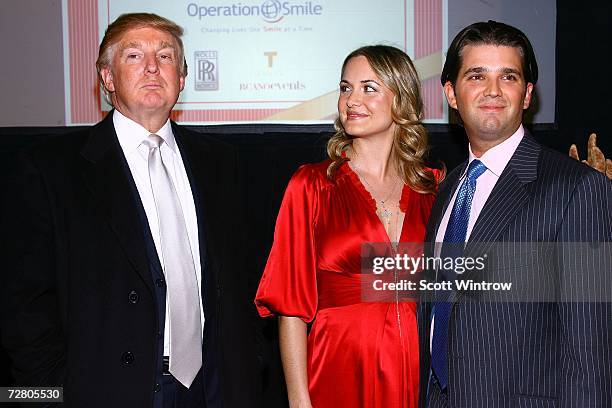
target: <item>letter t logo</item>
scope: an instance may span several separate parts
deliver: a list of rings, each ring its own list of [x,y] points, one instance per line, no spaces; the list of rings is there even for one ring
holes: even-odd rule
[[[264,56],[268,57],[267,58],[267,60],[268,68],[272,68],[273,66],[274,57],[278,56],[276,51],[267,51],[269,52],[264,52]]]

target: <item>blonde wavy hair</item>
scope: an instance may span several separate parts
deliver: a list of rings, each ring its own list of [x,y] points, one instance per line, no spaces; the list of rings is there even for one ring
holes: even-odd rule
[[[349,54],[343,62],[342,73],[350,59],[363,55],[368,61],[372,69],[385,85],[392,91],[394,96],[392,104],[392,118],[396,126],[391,153],[391,158],[403,182],[415,191],[425,194],[436,192],[438,181],[432,171],[425,166],[425,159],[428,149],[428,137],[425,129],[421,122],[423,115],[423,103],[420,92],[420,82],[415,68],[410,58],[401,50],[392,46],[380,45],[372,45],[359,48]],[[353,138],[345,132],[339,117],[334,124],[336,131],[327,144],[327,154],[332,161],[328,167],[327,174],[328,178],[332,179],[335,172],[345,161],[350,160],[343,155],[352,144]],[[442,169],[442,178],[446,170]]]

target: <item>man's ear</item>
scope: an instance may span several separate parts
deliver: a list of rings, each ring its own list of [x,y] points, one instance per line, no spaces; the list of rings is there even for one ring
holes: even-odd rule
[[[444,85],[444,92],[446,96],[447,101],[450,107],[454,109],[457,109],[457,104],[456,97],[453,85],[450,81],[447,81]]]
[[[106,67],[100,70],[100,74],[105,88],[107,91],[111,93],[115,91],[112,72],[111,72],[110,68]]]
[[[529,108],[531,99],[532,98],[533,88],[534,88],[533,84],[529,82],[530,83],[527,83],[526,91],[523,104],[523,109],[525,109]]]
[[[185,83],[185,76],[180,75],[179,81],[180,91],[183,91]]]

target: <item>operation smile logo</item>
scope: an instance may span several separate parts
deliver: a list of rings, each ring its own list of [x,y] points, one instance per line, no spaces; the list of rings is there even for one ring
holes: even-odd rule
[[[273,0],[266,0],[258,5],[248,5],[240,2],[229,5],[202,5],[195,3],[188,4],[187,9],[187,14],[191,17],[197,17],[201,20],[205,18],[258,16],[268,23],[275,23],[279,22],[286,16],[315,16],[322,15],[323,10],[323,6],[310,1],[300,2],[296,2]]]

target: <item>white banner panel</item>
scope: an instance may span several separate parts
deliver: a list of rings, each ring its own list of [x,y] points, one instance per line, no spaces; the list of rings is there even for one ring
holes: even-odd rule
[[[171,19],[185,29],[184,42],[189,72],[185,87],[175,108],[174,118],[184,123],[235,122],[330,123],[336,116],[337,89],[342,61],[349,52],[363,45],[376,44],[392,45],[404,50],[413,58],[421,75],[428,122],[446,122],[441,88],[438,81],[442,65],[446,16],[445,0],[380,0],[374,3],[369,0],[320,0],[298,1],[258,0],[226,1],[222,0],[188,1],[95,0],[95,33],[99,44],[107,25],[125,12],[152,12]],[[93,27],[70,20],[70,13],[83,13],[84,5],[92,0],[65,0],[69,23],[64,36],[76,38]],[[82,102],[82,98],[67,98],[67,112],[71,112],[72,123],[88,123],[95,113],[86,114],[84,108],[70,105]],[[77,41],[64,41],[69,45],[72,65],[83,63],[82,59],[72,58]],[[96,104],[89,104],[99,111],[110,109],[98,94]],[[73,89],[66,92],[79,93]]]

